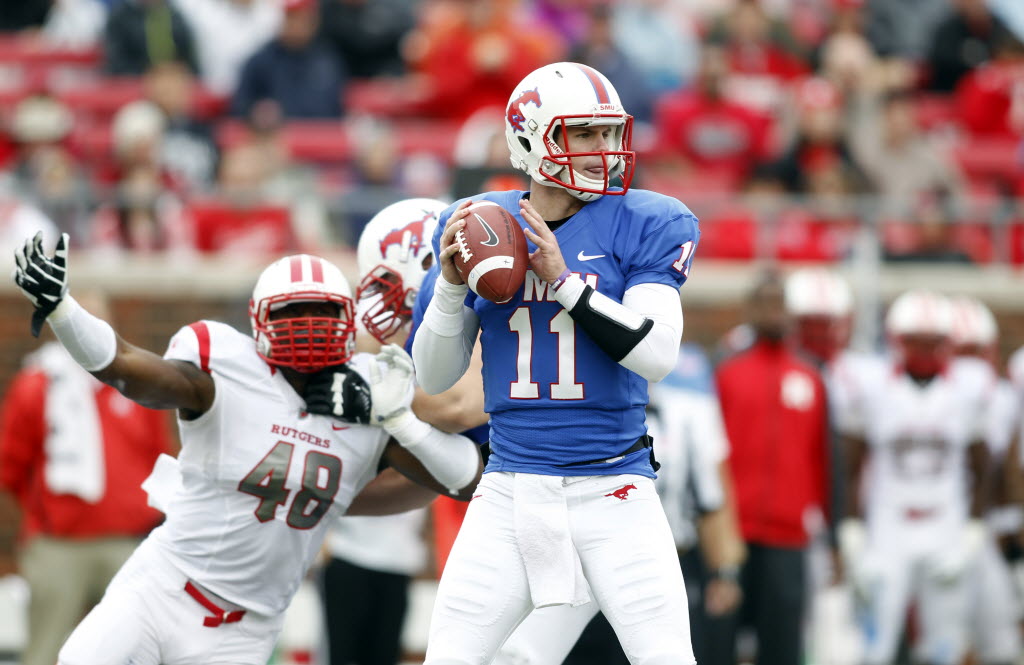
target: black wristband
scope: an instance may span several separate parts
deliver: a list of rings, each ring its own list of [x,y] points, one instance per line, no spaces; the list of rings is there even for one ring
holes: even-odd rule
[[[740,566],[736,565],[725,565],[711,571],[710,576],[713,579],[731,582],[739,585],[740,571]]]

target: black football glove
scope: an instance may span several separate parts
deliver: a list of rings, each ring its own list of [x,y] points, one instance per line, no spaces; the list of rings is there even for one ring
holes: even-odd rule
[[[38,232],[33,238],[25,242],[24,246],[15,251],[16,266],[13,275],[14,281],[33,304],[35,308],[31,323],[32,336],[38,337],[44,322],[66,295],[68,290],[67,270],[68,234],[62,234],[58,242],[52,259],[47,257],[42,246],[42,233]]]
[[[342,364],[326,368],[314,374],[308,379],[303,395],[308,413],[333,417],[346,422],[361,424],[369,424],[372,404],[369,385],[361,376],[347,365]]]

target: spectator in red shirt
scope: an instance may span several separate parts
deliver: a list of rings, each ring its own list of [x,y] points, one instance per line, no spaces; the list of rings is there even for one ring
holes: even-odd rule
[[[9,537],[20,524],[18,565],[30,588],[29,637],[20,662],[24,665],[54,665],[59,648],[83,615],[100,599],[107,584],[142,539],[162,519],[159,513],[148,505],[141,483],[150,473],[158,454],[172,450],[165,415],[137,405],[83,371],[58,344],[47,344],[30,356],[24,369],[16,375],[7,392],[0,417],[0,504],[9,508],[0,515],[0,545],[9,550],[14,540]],[[104,303],[99,300],[88,305],[94,311]]]
[[[958,115],[964,126],[975,137],[1018,139],[1024,135],[1024,43],[1008,34],[996,44],[993,60],[970,72],[960,81],[955,94]]]
[[[715,665],[736,663],[735,638],[740,623],[752,623],[758,637],[757,665],[795,665],[802,662],[802,629],[805,607],[806,578],[805,557],[810,535],[805,531],[805,516],[812,508],[825,506],[829,484],[828,425],[825,389],[817,370],[793,351],[788,343],[789,325],[784,307],[782,283],[772,274],[755,287],[749,304],[754,340],[751,346],[722,362],[715,374],[727,437],[731,444],[731,463],[741,531],[749,553],[740,575],[744,601],[741,610],[718,622],[712,630],[713,656],[706,662]]]
[[[558,61],[563,54],[563,41],[541,24],[529,20],[520,0],[497,0],[489,2],[471,2],[467,0],[450,0],[429,4],[419,26],[410,36],[405,52],[411,70],[421,75],[418,99],[410,102],[409,110],[434,117],[465,119],[478,109],[490,106],[506,107],[510,91],[527,74],[545,63]]]
[[[725,47],[731,73],[729,81],[728,94],[737,100],[766,112],[777,108],[782,101],[785,89],[790,82],[808,73],[809,69],[806,63],[793,53],[795,48],[784,26],[772,22],[761,3],[756,0],[738,0],[735,6],[712,31],[710,38]]]
[[[680,158],[684,169],[698,171],[701,176],[721,176],[737,187],[747,175],[752,167],[766,158],[771,120],[757,111],[725,97],[724,87],[729,70],[725,51],[720,47],[706,46],[702,54],[700,68],[695,87],[663,97],[656,111],[656,127],[660,149]]]

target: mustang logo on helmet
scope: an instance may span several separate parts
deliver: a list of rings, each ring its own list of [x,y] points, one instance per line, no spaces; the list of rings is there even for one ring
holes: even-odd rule
[[[507,120],[514,130],[518,132],[524,131],[523,123],[526,119],[522,112],[522,107],[528,103],[533,103],[537,108],[542,105],[538,90],[539,89],[535,88],[523,92],[514,100],[509,104],[506,115]]]
[[[435,216],[435,213],[430,211],[424,211],[424,217],[418,220],[410,223],[403,227],[394,229],[386,234],[380,241],[380,252],[382,256],[386,256],[388,248],[393,245],[397,245],[402,246],[406,233],[410,233],[409,248],[413,255],[418,253],[423,246],[426,240],[424,237],[424,226],[426,222]]]

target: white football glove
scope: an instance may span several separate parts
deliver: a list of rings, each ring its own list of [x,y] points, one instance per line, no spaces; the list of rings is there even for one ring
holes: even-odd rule
[[[979,519],[970,519],[962,530],[959,538],[951,544],[948,549],[938,553],[929,560],[929,573],[942,584],[952,584],[958,581],[965,573],[981,551],[987,537],[987,530],[983,521]]]
[[[391,344],[383,347],[370,365],[370,389],[372,405],[371,414],[371,421],[382,426],[387,431],[401,420],[402,416],[409,412],[414,393],[414,368],[412,358],[400,347]]]
[[[66,295],[68,290],[67,272],[68,234],[62,234],[58,242],[52,259],[46,255],[42,245],[42,232],[37,232],[33,238],[25,241],[24,246],[15,250],[16,266],[12,274],[13,280],[35,307],[35,311],[32,318],[31,329],[33,336],[38,337],[44,322]]]

